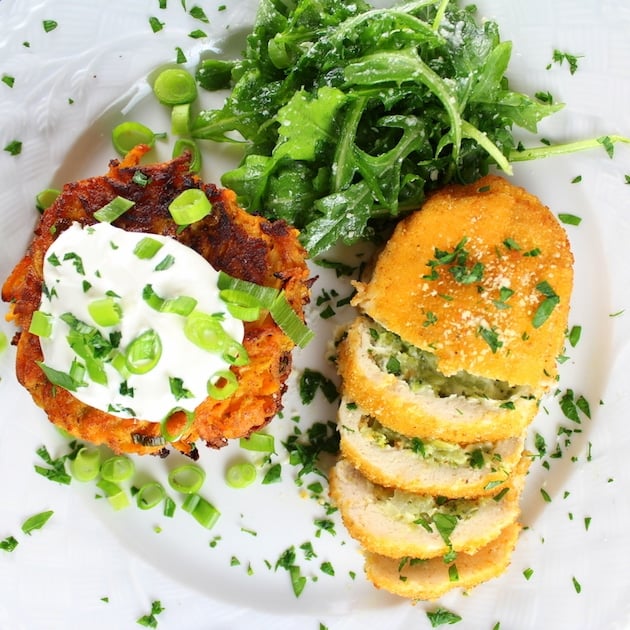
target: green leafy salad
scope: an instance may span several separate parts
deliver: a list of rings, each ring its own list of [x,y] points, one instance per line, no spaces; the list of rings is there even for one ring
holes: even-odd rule
[[[374,8],[363,0],[300,0],[285,3],[278,0],[262,0],[242,58],[232,61],[206,59],[196,74],[201,84],[212,89],[230,86],[231,92],[221,109],[203,110],[192,123],[193,137],[221,142],[246,142],[246,152],[239,167],[224,174],[221,184],[234,190],[245,209],[276,219],[281,217],[302,230],[303,243],[313,257],[340,240],[346,244],[376,236],[390,220],[419,207],[428,192],[451,181],[470,182],[485,174],[493,164],[510,174],[510,162],[580,148],[584,143],[524,150],[513,137],[514,125],[534,133],[540,120],[563,107],[546,99],[539,100],[511,90],[505,75],[511,55],[511,42],[501,40],[496,22],[478,22],[473,6],[462,8],[454,0],[417,0],[385,8]]]

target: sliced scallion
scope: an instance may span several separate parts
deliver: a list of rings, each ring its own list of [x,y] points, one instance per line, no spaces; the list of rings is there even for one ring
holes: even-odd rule
[[[248,365],[249,361],[249,356],[244,346],[240,343],[230,337],[227,337],[224,348],[222,352],[222,358],[231,365],[238,366]]]
[[[238,382],[234,373],[229,370],[219,370],[208,380],[207,387],[208,396],[216,400],[224,400],[233,394],[238,388]]]
[[[107,223],[112,223],[136,204],[132,201],[120,196],[116,196],[113,200],[98,210],[94,212],[93,217],[100,222]]]
[[[257,452],[271,453],[275,453],[275,441],[274,436],[263,432],[255,432],[246,438],[240,438],[239,442],[239,446],[244,449]]]
[[[131,342],[127,348],[125,356],[127,369],[134,374],[145,374],[154,368],[158,363],[161,357],[162,351],[162,346],[160,338],[156,331],[150,329],[142,333]]]
[[[149,147],[153,147],[156,136],[153,131],[141,123],[133,121],[126,121],[114,127],[112,131],[112,142],[115,149],[121,156],[125,155],[136,146],[140,144],[148,145]]]
[[[161,422],[161,433],[163,438],[168,442],[177,442],[190,428],[194,420],[194,412],[186,410],[181,407],[172,408]],[[174,414],[180,412],[185,413],[186,423],[177,433],[171,433],[168,427],[168,424]]]
[[[136,495],[136,503],[139,508],[143,510],[152,509],[161,503],[166,497],[166,493],[162,485],[156,481],[151,481],[140,487]]]
[[[172,157],[175,158],[187,151],[189,152],[191,157],[190,160],[189,170],[194,173],[201,171],[202,161],[202,154],[197,144],[194,140],[187,138],[180,138],[175,141],[172,154]]]
[[[213,315],[199,311],[193,311],[186,319],[184,326],[184,333],[188,340],[202,349],[211,352],[221,352],[225,347],[228,336],[221,325],[220,319]]]
[[[96,484],[105,494],[111,506],[117,511],[126,508],[129,504],[129,498],[123,489],[116,483],[101,478]]]
[[[168,475],[168,482],[173,489],[183,494],[190,494],[197,493],[204,483],[206,475],[204,469],[197,465],[193,464],[183,464],[171,470]]]
[[[121,455],[117,455],[108,458],[101,464],[100,471],[101,476],[104,480],[115,483],[119,483],[128,480],[133,475],[135,468],[133,461],[129,458]]]
[[[219,510],[204,498],[197,494],[189,494],[182,505],[182,509],[192,515],[201,525],[207,529],[211,529],[216,523],[220,516]]]
[[[188,72],[181,68],[167,68],[161,72],[156,78],[153,85],[153,90],[157,98],[160,103],[171,106],[193,102],[197,96],[197,87],[194,77]]]
[[[122,310],[119,303],[111,296],[108,296],[91,301],[88,305],[87,308],[90,315],[97,325],[105,327],[114,326],[120,322],[122,314]]]
[[[196,188],[191,188],[184,191],[174,198],[168,207],[170,214],[177,225],[188,225],[200,220],[209,214],[212,210],[212,205],[204,191]]]
[[[244,291],[235,289],[224,289],[219,291],[219,296],[226,304],[228,310],[232,316],[243,321],[255,321],[260,317],[261,307],[260,301],[254,296]]]
[[[97,448],[89,447],[82,447],[77,453],[74,459],[70,461],[70,472],[75,479],[81,482],[87,482],[93,480],[98,476],[100,469],[100,464],[101,456],[100,452]]]
[[[36,209],[40,212],[44,211],[51,206],[60,194],[60,190],[51,188],[48,188],[41,191],[36,195],[35,200]]]
[[[250,462],[238,462],[228,467],[226,474],[226,481],[229,486],[235,488],[243,488],[249,486],[255,481],[257,474],[256,467]]]
[[[140,259],[150,259],[154,257],[159,250],[163,247],[163,243],[151,237],[143,237],[136,245],[133,251],[134,255]]]
[[[174,136],[186,136],[189,132],[191,112],[190,111],[190,103],[184,103],[173,106],[171,113],[171,131]]]
[[[217,285],[220,291],[232,290],[247,294],[259,303],[262,308],[269,309],[278,295],[279,291],[275,288],[257,284],[248,281],[233,277],[220,270],[218,277]]]
[[[29,329],[29,333],[44,338],[49,338],[52,333],[52,326],[51,315],[38,310],[33,312],[33,313]]]
[[[302,348],[306,346],[312,339],[315,335],[298,316],[289,303],[284,292],[280,292],[274,301],[270,308],[270,312],[275,322],[290,339],[297,345]]]

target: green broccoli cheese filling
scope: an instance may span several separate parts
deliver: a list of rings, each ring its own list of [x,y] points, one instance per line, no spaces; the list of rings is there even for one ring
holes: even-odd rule
[[[384,426],[373,417],[369,416],[362,416],[358,427],[362,435],[372,443],[382,448],[395,448],[410,451],[427,461],[440,465],[449,465],[454,467],[467,466],[474,468],[481,468],[498,465],[501,460],[500,454],[493,452],[493,444],[489,442],[462,445],[437,439],[422,439],[415,437],[407,437]]]
[[[436,396],[443,398],[455,395],[497,401],[507,401],[519,395],[520,388],[503,381],[472,375],[464,370],[447,377],[437,369],[437,358],[434,354],[420,349],[406,342],[399,336],[374,322],[370,325],[371,344],[369,355],[381,371],[393,374],[408,384],[412,391],[416,392],[430,387]]]

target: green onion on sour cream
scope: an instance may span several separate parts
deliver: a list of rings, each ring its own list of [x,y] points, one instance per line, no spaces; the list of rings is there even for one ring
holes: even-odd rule
[[[230,395],[238,385],[228,376],[232,365],[242,365],[249,360],[242,344],[244,330],[242,320],[233,315],[220,294],[219,273],[197,252],[173,239],[162,235],[127,232],[106,222],[84,227],[76,223],[59,235],[44,257],[44,286],[41,303],[31,332],[38,335],[44,357],[41,366],[47,378],[57,385],[70,390],[76,398],[91,406],[121,417],[134,417],[160,423],[174,407],[191,413],[210,393],[218,397]],[[169,264],[155,264],[167,260]]]

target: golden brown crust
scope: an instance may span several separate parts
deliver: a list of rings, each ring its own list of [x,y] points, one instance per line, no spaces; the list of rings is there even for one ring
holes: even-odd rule
[[[557,373],[556,358],[562,349],[573,279],[573,259],[566,234],[550,211],[533,195],[497,176],[488,176],[473,184],[449,186],[430,197],[421,210],[401,221],[379,258],[369,284],[358,283],[355,303],[374,319],[412,344],[437,355],[441,372],[448,375],[464,369],[473,374],[506,381],[513,385],[550,386]],[[534,314],[546,296],[536,287],[547,282],[560,300],[548,319],[539,329],[533,326]],[[483,277],[478,281],[462,282],[455,279],[452,266],[461,266],[467,274],[477,262],[483,264]],[[432,266],[429,262],[439,258],[435,249],[452,254],[463,239],[467,239],[461,246],[465,260]],[[500,345],[493,348],[482,331],[489,331]]]
[[[447,564],[440,557],[418,563],[408,560],[390,558],[367,552],[365,556],[365,570],[367,578],[377,587],[406,598],[418,600],[431,600],[436,599],[454,588],[469,589],[503,573],[509,566],[514,548],[517,542],[521,527],[517,522],[506,527],[497,538],[473,554],[460,553],[453,563]],[[458,581],[452,581],[449,574],[450,565],[456,565]]]
[[[502,406],[503,402],[457,396],[441,399],[429,390],[420,394],[412,392],[408,384],[393,374],[383,373],[369,357],[369,319],[360,315],[349,327],[346,335],[338,347],[337,364],[342,380],[341,390],[344,396],[360,405],[366,412],[375,417],[384,425],[409,437],[432,437],[460,443],[470,443],[478,441],[496,441],[521,435],[538,411],[538,402],[533,396],[519,397],[512,401],[514,407]]]
[[[427,529],[422,525],[393,516],[389,509],[380,500],[391,496],[391,491],[386,491],[367,480],[345,459],[340,459],[330,473],[330,495],[340,512],[344,524],[349,533],[365,550],[393,558],[408,556],[419,558],[429,558],[443,556],[451,549],[457,552],[474,553],[497,537],[506,526],[516,521],[520,514],[519,499],[525,476],[531,459],[524,456],[506,486],[496,491],[497,500],[488,497],[474,509],[471,517],[460,519],[450,535],[450,547],[434,527]]]
[[[493,450],[488,454],[490,461],[488,466],[472,467],[470,463],[454,465],[432,461],[419,453],[393,445],[380,446],[366,437],[360,428],[366,414],[359,406],[349,410],[346,401],[342,400],[339,411],[340,450],[342,455],[364,476],[373,483],[386,487],[399,488],[406,491],[455,498],[495,495],[507,481],[514,467],[518,464],[523,452],[524,436],[492,443]],[[470,448],[481,448],[484,443],[477,443]]]
[[[95,224],[93,213],[118,195],[133,200],[136,205],[113,224],[128,231],[149,232],[170,236],[197,251],[214,267],[236,277],[260,284],[284,289],[293,308],[303,318],[303,307],[308,302],[310,281],[304,251],[297,239],[297,231],[281,221],[272,223],[238,208],[233,192],[204,184],[188,171],[188,155],[163,164],[138,165],[148,147],[138,146],[122,162],[112,161],[107,175],[67,184],[58,199],[43,215],[25,257],[16,266],[2,288],[2,299],[11,303],[8,317],[22,330],[17,337],[17,378],[30,392],[35,402],[46,411],[51,421],[78,438],[97,444],[106,444],[117,452],[164,454],[164,445],[159,424],[136,419],[122,419],[87,406],[67,391],[51,386],[36,363],[42,356],[38,338],[28,333],[32,313],[40,306],[43,258],[52,241],[75,221],[83,225]],[[196,409],[194,422],[172,446],[194,456],[196,439],[202,439],[211,447],[222,447],[228,439],[247,435],[265,425],[281,407],[281,399],[291,367],[292,342],[267,315],[257,321],[245,324],[244,345],[251,359],[249,365],[232,368],[238,376],[239,389],[225,401],[207,399]],[[186,188],[203,188],[212,203],[213,211],[205,218],[181,231],[171,218],[167,205]],[[176,435],[187,425],[185,415],[181,412],[168,419],[169,434]],[[146,186],[135,184],[132,178],[139,170],[150,179]]]

